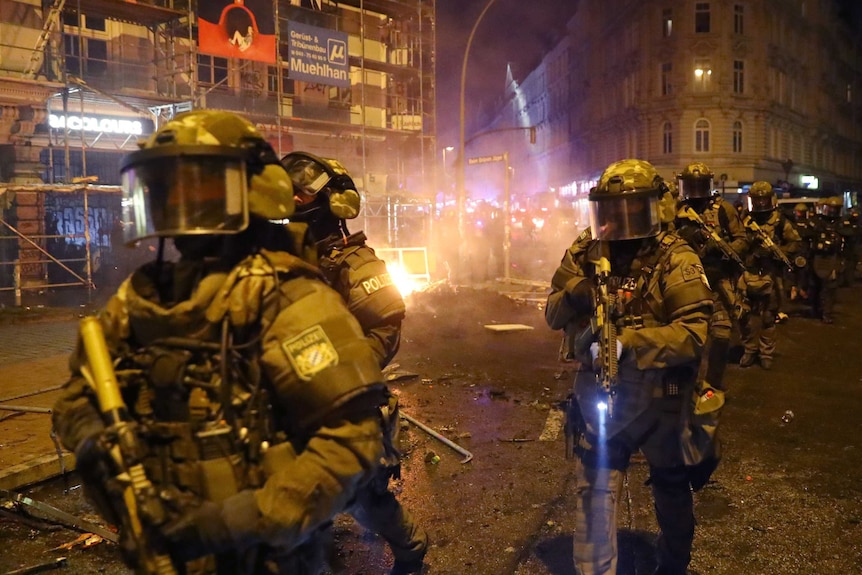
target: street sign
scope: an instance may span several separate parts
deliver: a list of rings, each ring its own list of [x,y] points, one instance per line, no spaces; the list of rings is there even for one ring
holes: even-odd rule
[[[472,165],[504,161],[505,157],[505,154],[496,154],[498,155],[476,157],[467,159],[468,165]]]

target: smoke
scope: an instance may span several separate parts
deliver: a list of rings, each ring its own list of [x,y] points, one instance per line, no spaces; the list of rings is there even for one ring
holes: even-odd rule
[[[520,0],[495,0],[476,29],[469,55],[465,96],[471,110],[478,110],[482,103],[492,102],[501,96],[505,85],[507,66],[511,65],[515,80],[522,80],[540,61],[542,56],[555,45],[565,31],[566,24],[576,10],[578,0],[533,0],[527,3]],[[439,132],[443,135],[457,133],[460,89],[460,73],[468,37],[487,1],[437,0],[437,31],[438,58],[437,62],[439,114]]]

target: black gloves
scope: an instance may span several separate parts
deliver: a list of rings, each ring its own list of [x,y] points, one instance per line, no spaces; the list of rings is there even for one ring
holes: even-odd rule
[[[183,515],[163,528],[162,533],[166,540],[168,549],[173,560],[180,563],[184,563],[208,555],[224,552],[231,547],[232,541],[230,532],[223,518],[221,505],[216,504],[205,500],[199,507],[189,510]]]
[[[161,529],[161,534],[164,538],[171,557],[175,562],[184,563],[207,555],[223,553],[230,550],[239,551],[260,541],[257,531],[261,523],[261,515],[252,490],[246,490],[233,495],[220,504],[205,501],[198,507],[188,509],[184,514]]]
[[[579,313],[588,313],[592,311],[593,303],[592,281],[582,276],[577,276],[569,281],[565,287],[566,297],[567,303]]]
[[[109,452],[110,447],[105,441],[103,432],[91,434],[80,441],[75,450],[76,470],[82,481],[86,498],[92,503],[103,518],[112,525],[118,526],[122,524],[121,514],[116,511],[123,508],[123,486],[115,480],[116,467]]]
[[[86,483],[103,483],[112,476],[111,470],[112,462],[109,450],[109,446],[105,443],[102,432],[89,435],[79,442],[75,449],[76,469]]]

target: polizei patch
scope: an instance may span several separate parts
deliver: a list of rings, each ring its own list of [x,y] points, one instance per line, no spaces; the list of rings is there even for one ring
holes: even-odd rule
[[[281,346],[287,357],[297,374],[302,380],[309,381],[314,375],[327,368],[338,364],[338,355],[335,348],[322,328],[318,325],[305,330],[296,336],[282,342]]]
[[[362,282],[362,287],[365,291],[367,296],[375,292],[385,287],[393,285],[393,281],[389,273],[384,273]]]

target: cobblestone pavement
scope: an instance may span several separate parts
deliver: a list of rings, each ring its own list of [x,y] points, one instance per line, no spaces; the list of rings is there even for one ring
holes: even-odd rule
[[[61,471],[57,447],[51,437],[51,416],[49,411],[60,392],[55,389],[68,378],[68,357],[75,344],[78,319],[63,318],[59,321],[0,325],[0,488],[11,489],[56,475]],[[71,454],[63,453],[63,464],[72,465]],[[7,408],[22,406],[33,411],[15,411]]]
[[[79,321],[67,320],[66,321],[46,323],[30,323],[7,325],[0,325],[0,365],[6,366],[17,363],[59,355],[68,355],[73,349]],[[4,385],[0,383],[0,393]]]

